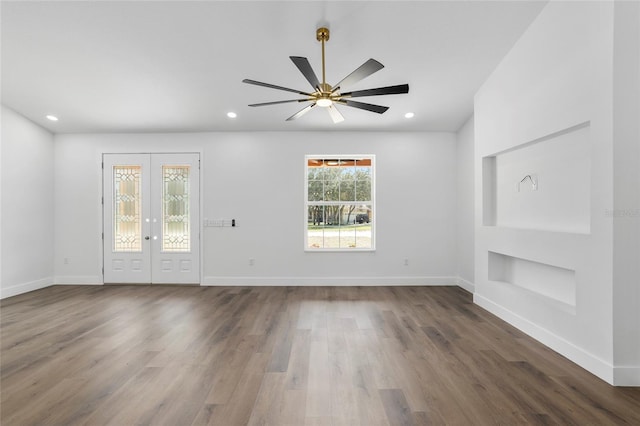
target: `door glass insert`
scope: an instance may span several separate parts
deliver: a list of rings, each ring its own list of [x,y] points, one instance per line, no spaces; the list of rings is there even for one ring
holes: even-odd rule
[[[186,165],[164,165],[162,169],[163,190],[162,197],[162,224],[163,230],[162,247],[162,251],[179,252],[190,252],[190,229],[189,198],[190,194],[189,187],[189,180],[190,166]]]
[[[113,252],[138,252],[142,251],[141,240],[141,166],[131,165],[113,166],[114,192],[114,213]]]

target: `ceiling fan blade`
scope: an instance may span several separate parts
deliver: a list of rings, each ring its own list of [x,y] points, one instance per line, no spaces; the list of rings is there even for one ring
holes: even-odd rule
[[[309,82],[313,88],[317,90],[320,85],[320,83],[307,58],[304,57],[290,56],[290,58],[305,77]]]
[[[381,63],[373,59],[370,59],[367,61],[335,85],[333,91],[335,91],[342,87],[352,85],[385,67]]]
[[[352,107],[382,114],[389,109],[389,107],[376,105],[372,104],[359,102],[350,100],[343,99],[338,101],[340,103]]]
[[[308,111],[316,105],[315,101],[314,103],[307,106],[290,117],[285,120],[287,121],[291,121],[296,119],[307,113]]]
[[[381,95],[398,94],[403,94],[408,93],[409,89],[409,84],[403,84],[401,85],[390,86],[356,91],[354,91],[340,94],[345,97],[360,97]]]
[[[249,79],[243,79],[242,82],[255,85],[281,90],[308,96],[312,95],[309,93],[297,90],[271,84],[257,81]]]
[[[310,99],[298,99],[294,100],[287,100],[270,102],[251,104],[247,106],[253,107],[264,106],[280,104],[286,103],[297,102],[301,102],[310,101]]]
[[[330,105],[330,106],[326,108],[334,123],[338,123],[344,121],[344,117],[342,115],[334,105]]]

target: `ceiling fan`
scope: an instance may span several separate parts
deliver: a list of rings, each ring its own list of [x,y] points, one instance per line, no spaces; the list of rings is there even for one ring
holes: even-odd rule
[[[294,120],[300,117],[316,106],[326,108],[334,123],[343,122],[344,118],[335,105],[344,105],[381,114],[387,111],[389,107],[355,101],[350,99],[360,97],[408,93],[409,89],[408,84],[404,84],[370,89],[347,92],[343,91],[343,87],[347,87],[378,71],[384,67],[381,63],[373,59],[367,61],[339,82],[333,86],[326,83],[325,74],[325,42],[329,40],[329,29],[322,27],[316,30],[316,39],[322,43],[322,82],[319,81],[306,57],[290,56],[290,58],[314,89],[312,93],[248,79],[242,80],[245,83],[296,93],[306,98],[252,104],[248,105],[254,107],[297,102],[312,102],[306,107],[289,117],[286,121]]]

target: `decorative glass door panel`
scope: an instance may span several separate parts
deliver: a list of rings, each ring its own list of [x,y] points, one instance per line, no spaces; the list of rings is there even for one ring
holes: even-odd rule
[[[104,283],[181,283],[196,284],[200,282],[199,261],[199,154],[103,154],[104,210]]]
[[[141,186],[141,166],[135,165],[133,166],[113,166],[114,201],[113,206],[114,210],[113,215],[114,224],[113,241],[113,252],[138,252],[142,251]]]
[[[163,166],[163,183],[162,206],[163,210],[162,217],[163,234],[162,247],[162,252],[189,252],[191,239],[190,236],[189,191],[189,180],[190,166],[170,166]]]

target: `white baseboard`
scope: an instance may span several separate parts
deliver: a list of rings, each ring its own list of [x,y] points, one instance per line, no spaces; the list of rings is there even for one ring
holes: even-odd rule
[[[475,292],[475,287],[474,283],[468,281],[460,277],[457,278],[457,283],[456,283],[458,286],[472,294],[476,293]]]
[[[209,276],[204,278],[202,285],[207,286],[453,286],[458,284],[458,279],[455,277],[231,277]]]
[[[102,276],[56,276],[54,279],[54,283],[57,285],[103,285]]]
[[[522,331],[580,366],[608,383],[614,385],[614,369],[612,365],[597,357],[563,338],[507,309],[476,293],[474,295],[474,303],[497,316]]]
[[[235,277],[209,276],[204,278],[201,285],[206,286],[453,286],[457,285],[473,294],[474,284],[461,278],[452,276],[406,277]],[[102,278],[98,276],[56,276],[52,283],[58,285],[103,285]]]
[[[14,296],[32,291],[37,290],[48,287],[52,285],[54,281],[52,277],[47,277],[45,278],[25,283],[14,285],[7,288],[0,288],[0,299],[2,299]]]
[[[629,367],[614,367],[613,377],[613,384],[616,386],[627,386],[640,387],[640,366],[633,366]]]

